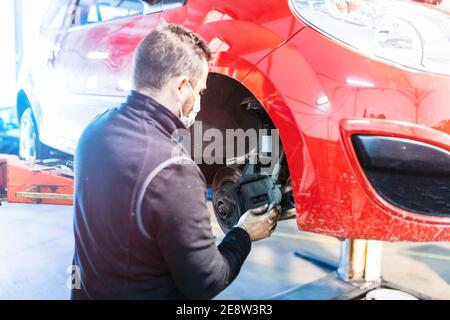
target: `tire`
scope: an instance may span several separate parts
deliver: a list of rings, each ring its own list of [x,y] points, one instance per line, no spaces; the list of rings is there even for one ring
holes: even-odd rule
[[[19,154],[20,158],[28,162],[34,162],[34,161],[46,158],[48,155],[48,148],[40,142],[36,122],[31,108],[27,108],[22,114],[20,118],[20,131]]]

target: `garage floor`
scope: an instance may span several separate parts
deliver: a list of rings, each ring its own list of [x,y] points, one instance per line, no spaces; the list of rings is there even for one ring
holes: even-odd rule
[[[72,208],[59,206],[4,204],[0,209],[0,299],[66,299],[70,296],[66,284],[68,273],[67,269],[71,263],[73,248],[72,223]],[[294,221],[281,222],[271,239],[258,242],[253,245],[253,249],[240,274],[233,284],[217,297],[223,299],[264,299],[293,287],[316,280],[325,275],[327,271],[294,256],[294,251],[301,249],[337,261],[339,249],[339,242],[332,238],[306,233],[298,232]],[[439,299],[450,299],[450,243],[384,243],[383,275],[385,279]],[[214,231],[218,238],[223,236],[213,217]]]

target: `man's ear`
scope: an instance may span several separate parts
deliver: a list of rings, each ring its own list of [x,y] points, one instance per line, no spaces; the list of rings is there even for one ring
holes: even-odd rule
[[[174,82],[175,88],[176,93],[179,100],[185,100],[186,98],[186,93],[183,91],[185,90],[184,87],[185,87],[187,82],[188,82],[188,78],[185,76],[179,76],[177,77],[176,77]]]

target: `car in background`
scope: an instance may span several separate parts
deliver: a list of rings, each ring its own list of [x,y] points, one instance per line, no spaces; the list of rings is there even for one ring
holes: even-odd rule
[[[209,183],[213,186],[213,207],[223,230],[230,228],[245,210],[276,198],[288,216],[293,209],[299,229],[344,238],[423,241],[450,241],[450,55],[450,16],[437,6],[406,1],[366,0],[266,0],[252,1],[230,0],[172,0],[150,1],[128,0],[54,0],[42,25],[39,43],[25,61],[21,73],[17,98],[17,114],[20,121],[20,154],[24,159],[45,158],[52,149],[72,155],[81,132],[95,116],[121,103],[129,91],[133,53],[139,42],[163,21],[179,24],[198,32],[213,51],[207,89],[199,116],[205,129],[277,129],[282,148],[276,174],[262,175],[263,164],[252,167],[238,165],[228,158],[220,165],[200,165]]]

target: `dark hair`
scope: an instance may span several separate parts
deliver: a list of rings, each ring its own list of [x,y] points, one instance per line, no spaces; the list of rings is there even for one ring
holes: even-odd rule
[[[192,80],[192,84],[196,85],[201,76],[203,59],[209,60],[211,57],[211,53],[205,42],[195,33],[181,26],[170,24],[164,22],[151,32],[140,42],[135,53],[133,67],[133,82],[135,90],[145,89],[151,91],[159,90],[173,77],[179,76],[185,74]]]

